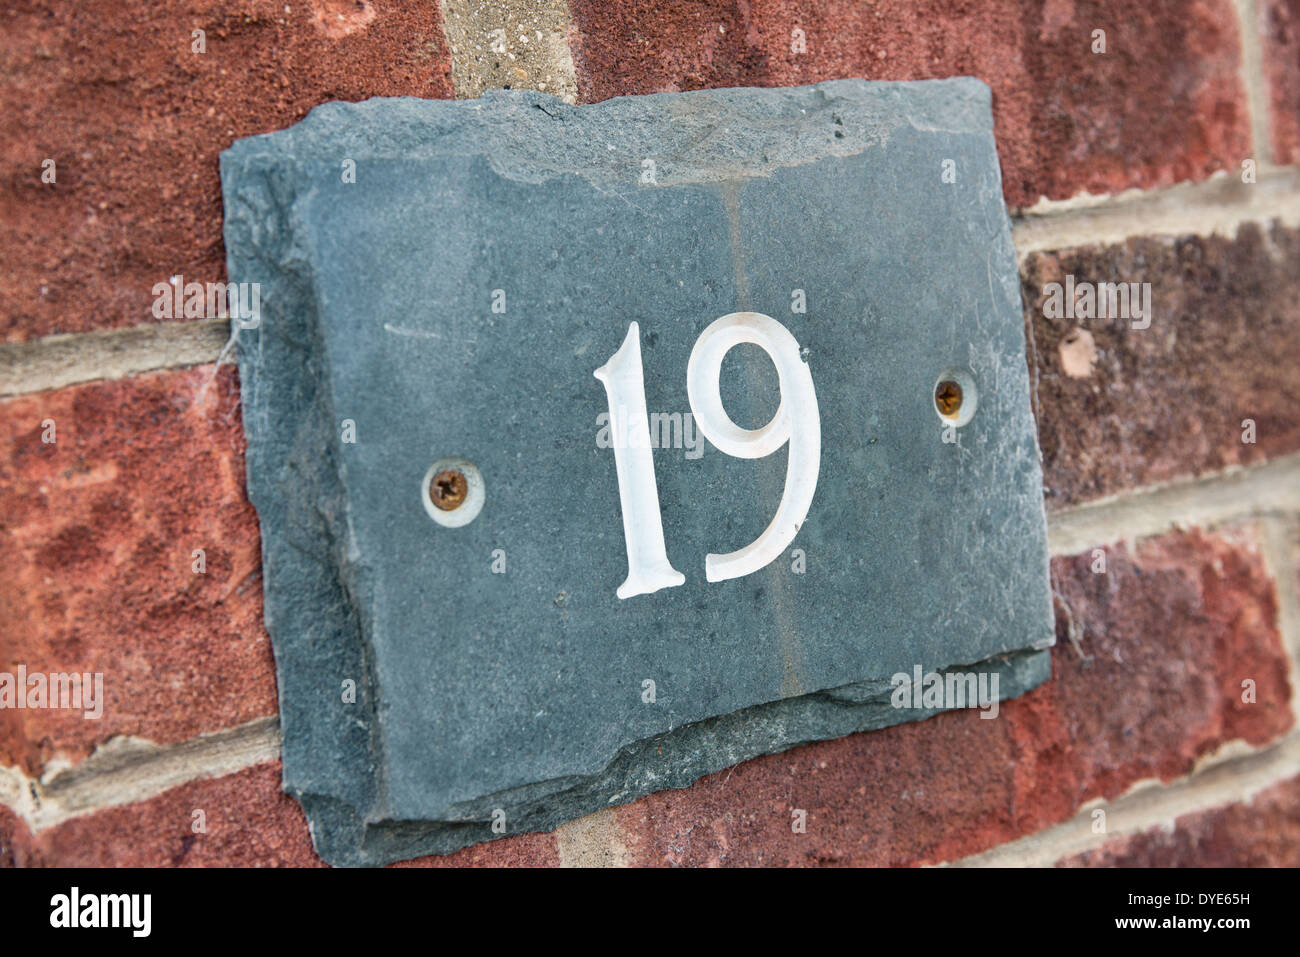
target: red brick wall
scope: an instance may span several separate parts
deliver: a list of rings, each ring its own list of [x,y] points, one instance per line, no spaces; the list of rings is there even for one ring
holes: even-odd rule
[[[1028,354],[1043,455],[1058,620],[1052,679],[985,722],[969,711],[809,746],[754,761],[541,835],[518,835],[419,864],[919,864],[944,862],[1106,864],[1296,864],[1300,859],[1300,751],[1292,708],[1300,626],[1300,31],[1299,0],[896,0],[673,0],[544,0],[567,22],[566,53],[545,68],[570,72],[581,103],[618,95],[736,85],[791,85],[842,77],[897,80],[972,74],[991,84],[1005,191],[1020,249]],[[220,339],[151,318],[152,285],[168,278],[224,279],[217,154],[238,137],[289,126],[319,102],[384,95],[453,97],[453,77],[492,72],[445,28],[464,3],[316,0],[112,4],[15,0],[0,15],[0,444],[0,670],[99,671],[109,676],[104,718],[89,722],[65,712],[0,710],[0,864],[317,865],[301,810],[279,791],[274,667],[261,613],[258,525],[246,497],[237,375],[218,359]],[[1068,273],[1081,280],[1151,282],[1157,312],[1149,330],[1045,317],[1042,287]],[[792,833],[791,810],[807,810],[807,833]],[[1241,183],[1242,161],[1255,161],[1257,182]],[[56,160],[56,183],[41,182],[45,159]],[[191,52],[194,29],[205,30],[206,53]],[[204,549],[206,573],[192,572],[193,550]],[[1256,442],[1242,442],[1243,419],[1255,421]],[[1091,52],[1096,29],[1106,31],[1106,53]]]

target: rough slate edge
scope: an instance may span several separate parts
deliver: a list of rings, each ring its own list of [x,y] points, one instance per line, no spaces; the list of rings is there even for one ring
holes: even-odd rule
[[[340,533],[344,491],[335,458],[336,422],[321,345],[310,252],[297,225],[295,163],[263,136],[238,142],[221,155],[229,281],[261,281],[263,326],[240,337],[239,362],[248,450],[248,488],[262,528],[266,622],[276,656],[283,738],[283,785],[305,807],[317,852],[333,865],[371,865],[453,850],[494,837],[483,807],[505,808],[510,833],[550,829],[576,817],[665,788],[685,787],[702,776],[763,754],[900,722],[886,681],[870,681],[769,703],[682,727],[622,749],[599,775],[545,782],[476,800],[461,822],[393,822],[368,819],[384,787],[377,746],[371,678],[355,602],[350,599],[352,566]],[[530,128],[575,110],[625,109],[667,96],[696,99],[701,114],[733,107],[750,91],[727,90],[622,98],[577,108],[538,92],[499,92],[481,101],[418,101],[441,121],[403,130],[376,144],[359,125],[339,130],[335,146],[372,154],[385,147],[409,154],[410,138],[478,126],[477,146],[508,138],[527,155],[510,172],[543,180],[554,172],[548,149],[529,143]],[[839,93],[870,92],[875,102],[895,100],[912,87],[943,87],[948,125],[962,112],[982,129],[991,129],[991,94],[980,80],[960,79],[911,83],[839,81],[762,93],[786,97],[809,97],[810,114],[833,107]],[[1018,696],[1051,676],[1047,650],[1028,650],[980,662],[948,664],[948,670],[997,671],[1002,699]],[[383,104],[374,100],[361,104],[329,104],[317,108],[288,135]],[[708,168],[667,168],[661,184],[708,178]],[[728,166],[732,176],[763,175],[748,148]],[[486,132],[476,114],[489,105],[512,116]],[[583,176],[609,175],[610,157],[595,149]],[[343,679],[356,680],[356,704],[341,704]],[[854,152],[867,144],[848,136],[833,147]],[[763,154],[780,157],[787,144],[771,142]],[[907,720],[920,720],[936,711],[906,711]],[[776,133],[788,140],[790,132],[778,123]]]
[[[245,435],[249,438],[246,469],[249,494],[260,518],[265,588],[264,615],[276,660],[285,790],[295,795],[306,810],[315,837],[317,820],[329,819],[360,834],[354,809],[370,806],[376,794],[371,689],[359,625],[338,573],[344,563],[334,519],[343,512],[343,494],[330,437],[335,419],[329,395],[316,391],[328,378],[318,369],[323,350],[316,333],[309,255],[291,229],[289,211],[296,187],[292,170],[282,163],[257,163],[260,178],[225,192],[225,233],[229,275],[256,277],[263,283],[263,326],[254,334],[241,335],[239,357]],[[357,680],[357,704],[351,709],[342,706],[342,678]],[[282,494],[296,479],[297,495]],[[300,417],[287,418],[287,409],[300,409]]]

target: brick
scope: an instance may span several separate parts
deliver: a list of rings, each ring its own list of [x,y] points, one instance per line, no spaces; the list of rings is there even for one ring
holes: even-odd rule
[[[15,856],[18,866],[97,867],[213,867],[324,867],[312,848],[307,823],[298,803],[280,790],[280,765],[277,760],[218,778],[194,781],[137,804],[107,809],[72,819],[32,836],[20,822]],[[553,835],[521,835],[467,848],[446,858],[421,858],[405,866],[535,866],[557,862]],[[206,832],[194,833],[195,810],[203,810]],[[0,854],[4,845],[5,810],[0,806]]]
[[[1233,740],[1263,746],[1292,727],[1287,658],[1277,631],[1276,595],[1259,554],[1253,525],[1216,534],[1176,533],[1144,541],[1133,554],[1121,546],[1107,550],[1107,573],[1094,576],[1091,553],[1053,561],[1053,576],[1062,601],[1051,682],[1003,706],[996,720],[965,711],[763,757],[702,779],[690,788],[656,793],[617,810],[621,833],[633,863],[654,865],[905,865],[934,863],[966,856],[1065,820],[1091,799],[1113,799],[1144,778],[1171,779],[1190,772],[1197,759]],[[1256,682],[1256,704],[1242,703],[1240,681],[1247,676]],[[807,834],[791,831],[791,809],[807,810]]]
[[[214,779],[194,781],[137,804],[111,808],[72,819],[34,835],[26,832],[19,839],[18,865],[47,867],[282,866],[324,866],[313,853],[304,815],[295,800],[279,791],[280,771],[277,761]],[[202,810],[205,833],[195,833],[196,810]]]
[[[4,805],[0,805],[0,869],[12,868],[17,865],[19,852],[18,841],[26,836],[26,828],[16,814]]]
[[[1003,720],[980,720],[975,712],[946,713],[926,721],[814,744],[751,761],[701,779],[688,789],[661,791],[617,809],[619,827],[631,864],[642,866],[799,866],[818,865],[897,866],[956,858],[1011,839],[1025,826],[1020,819],[1035,812],[1033,808],[1017,809],[1011,771],[1017,750]],[[807,833],[792,833],[792,812],[799,809],[807,811]],[[1002,714],[1016,705],[1003,703]]]
[[[1157,827],[1142,833],[1109,838],[1101,847],[1064,858],[1056,865],[1062,867],[1159,867],[1163,868],[1212,867],[1300,867],[1300,775],[1269,787],[1247,802],[1228,805],[1178,817],[1171,828]]]
[[[0,671],[103,673],[104,716],[94,721],[73,710],[0,710],[0,765],[18,765],[26,774],[39,775],[51,760],[76,760],[110,737],[127,734],[166,744],[276,713],[275,680],[270,643],[261,621],[260,541],[256,516],[244,493],[243,439],[234,369],[207,366],[24,396],[0,403],[0,488],[4,489],[4,520],[0,524]],[[193,573],[194,549],[205,550],[206,573]],[[56,443],[42,443],[43,421],[54,420]]]
[[[92,2],[75,4],[40,2],[8,3],[0,14],[0,58],[6,65],[6,82],[0,86],[0,248],[7,252],[0,278],[0,342],[152,321],[152,286],[176,274],[202,282],[224,279],[217,154],[237,138],[289,126],[321,102],[384,96],[450,97],[450,67],[437,4],[379,0],[191,0],[183,4]],[[56,160],[57,184],[41,183],[42,161]],[[191,52],[194,29],[205,29],[207,53]]]
[[[1261,42],[1273,160],[1280,165],[1293,165],[1300,162],[1300,0],[1263,0],[1260,9]]]
[[[1170,779],[1190,771],[1196,759],[1233,740],[1263,747],[1293,726],[1288,656],[1279,631],[1277,588],[1262,557],[1260,528],[1251,522],[1211,534],[1195,530],[1145,539],[1132,552],[1123,544],[1104,549],[1105,572],[1094,572],[1095,552],[1053,559],[1052,572],[1058,599],[1057,658],[1069,658],[1080,680],[1060,685],[1060,708],[1067,714],[1073,751],[1089,755],[1089,778],[1100,783],[1102,795],[1111,798],[1142,777]],[[1255,702],[1243,702],[1243,680],[1254,681]]]
[[[460,867],[506,867],[519,868],[554,867],[559,865],[559,857],[554,833],[529,833],[504,837],[488,842],[472,845],[446,856],[428,856],[388,865],[392,867],[430,867],[437,868]]]
[[[1127,490],[1257,462],[1300,450],[1300,278],[1300,231],[1274,224],[1244,224],[1236,236],[1141,237],[1116,245],[1030,254],[1022,264],[1022,293],[1030,335],[1029,356],[1049,509],[1120,493]],[[1150,282],[1153,306],[1150,328],[1134,329],[1131,322],[1112,319],[1046,319],[1044,288],[1071,275],[1079,282]],[[1244,419],[1254,419],[1256,443],[1243,443]]]
[[[1239,75],[1240,35],[1231,0],[1139,2],[1135,0],[1024,3],[1012,0],[973,4],[959,0],[887,0],[869,5],[850,0],[799,3],[794,0],[694,0],[668,5],[639,0],[570,0],[575,27],[573,42],[580,101],[589,102],[626,94],[742,85],[787,86],[845,77],[902,81],[973,74],[991,85],[1006,199],[1014,207],[1031,205],[1042,196],[1057,200],[1084,191],[1100,193],[1202,179],[1220,169],[1236,170],[1252,150],[1246,101]],[[1092,30],[1105,29],[1108,53],[1092,54]],[[792,53],[794,28],[805,31],[807,53]]]

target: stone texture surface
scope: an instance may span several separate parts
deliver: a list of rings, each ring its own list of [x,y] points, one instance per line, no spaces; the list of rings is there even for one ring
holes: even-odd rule
[[[1067,613],[1059,606],[1052,681],[1003,706],[996,720],[963,711],[764,757],[709,776],[688,789],[658,792],[616,810],[631,863],[647,865],[913,865],[955,860],[1061,822],[1095,798],[1113,799],[1144,778],[1169,780],[1189,772],[1198,758],[1235,739],[1262,746],[1292,727],[1287,657],[1277,631],[1274,588],[1261,561],[1252,525],[1218,535],[1193,532],[1145,540],[1133,554],[1122,547],[1107,549],[1108,573],[1094,575],[1092,553],[1053,560],[1054,579]],[[1242,704],[1240,682],[1246,676],[1256,680],[1257,703]],[[793,809],[807,810],[807,833],[791,831]]]
[[[448,58],[437,4],[387,0],[186,0],[180,3],[57,2],[21,0],[0,9],[0,61],[6,65],[0,91],[0,247],[7,265],[0,273],[0,341],[15,341],[48,334],[152,322],[152,286],[178,273],[197,281],[220,281],[224,275],[217,154],[238,137],[285,127],[319,103],[384,95],[451,96]],[[42,161],[56,160],[57,184],[41,183]],[[192,53],[194,29],[206,31],[206,53]]]
[[[1295,777],[1266,788],[1248,802],[1223,806],[1177,818],[1171,828],[1155,828],[1139,834],[1118,836],[1106,841],[1101,847],[1065,858],[1057,863],[1062,867],[1140,867],[1181,868],[1300,867],[1300,777]]]
[[[159,373],[20,397],[0,403],[0,488],[4,488],[0,541],[0,672],[103,672],[106,703],[99,721],[68,710],[0,710],[0,762],[37,776],[52,759],[75,760],[114,735],[133,735],[165,744],[275,713],[275,685],[270,643],[261,621],[262,599],[258,527],[244,490],[244,446],[234,368],[206,366],[183,372]],[[193,573],[193,550],[205,549],[206,573]],[[55,444],[41,442],[45,420],[54,420]]]
[[[1058,200],[1085,190],[1100,193],[1201,179],[1220,169],[1236,170],[1252,150],[1245,97],[1240,78],[1239,31],[1231,0],[1157,0],[1081,0],[1077,2],[914,0],[826,0],[813,4],[789,0],[704,0],[664,5],[643,0],[571,0],[580,99],[589,102],[625,94],[731,86],[787,86],[841,77],[896,81],[972,74],[993,87],[998,142],[1007,201],[1013,206],[1031,205],[1042,196]],[[1091,53],[1092,30],[1106,30],[1107,54]],[[803,30],[806,52],[793,52],[795,28]]]
[[[1300,232],[1275,223],[1243,225],[1236,237],[1134,238],[1122,245],[1030,254],[1022,265],[1022,294],[1030,336],[1029,355],[1049,509],[1300,451],[1300,247]],[[1048,283],[1064,282],[1068,274],[1078,282],[1150,282],[1153,312],[1149,329],[1132,329],[1132,323],[1113,319],[1046,319],[1043,292]],[[1255,444],[1243,443],[1244,419],[1255,420]],[[1085,343],[1092,361],[1080,361]]]
[[[1052,635],[1044,520],[1015,261],[995,160],[987,86],[968,79],[906,84],[839,82],[788,90],[698,91],[573,107],[541,94],[500,92],[476,101],[385,100],[324,106],[293,130],[240,142],[223,156],[231,279],[263,282],[264,322],[239,338],[251,492],[266,540],[268,626],[276,642],[288,786],[303,797],[325,859],[367,864],[479,840],[497,807],[519,828],[539,829],[782,747],[919,716],[889,707],[890,676],[913,668],[999,670],[1007,697],[1046,678]],[[816,559],[806,575],[781,557],[744,579],[707,584],[703,555],[754,541],[776,512],[785,479],[784,453],[755,462],[661,447],[655,470],[669,555],[690,574],[684,586],[620,602],[625,556],[613,455],[595,436],[608,399],[592,374],[640,321],[647,400],[653,410],[688,410],[685,370],[696,337],[720,315],[751,309],[783,318],[814,378],[822,433],[817,498],[794,543]],[[470,457],[486,478],[488,507],[464,530],[431,523],[419,487],[431,462],[450,455]],[[769,366],[754,354],[723,375],[723,400],[753,427],[768,419],[776,392]],[[979,394],[976,417],[948,442],[933,400],[940,372],[965,369]],[[355,184],[340,175],[338,155],[358,156]],[[350,678],[363,687],[354,707],[337,690]],[[489,571],[496,548],[509,556],[505,575]],[[790,308],[796,288],[811,304],[806,314]],[[658,685],[654,704],[641,699],[646,678]],[[382,791],[368,793],[374,766],[384,774]],[[345,805],[358,809],[357,821],[334,819]]]
[[[318,867],[324,864],[313,852],[305,818],[299,805],[280,789],[280,763],[272,762],[218,778],[194,781],[137,804],[113,808],[71,820],[32,836],[20,822],[10,820],[11,852],[17,866],[98,867]],[[553,835],[524,835],[466,848],[451,856],[412,860],[404,866],[545,866],[557,863]],[[4,809],[0,808],[0,865],[4,862],[6,826]],[[206,832],[194,833],[195,810],[204,810]]]
[[[1300,0],[1261,0],[1259,7],[1262,52],[1273,160],[1277,165],[1293,165],[1300,161]]]
[[[488,89],[534,89],[574,103],[577,91],[569,45],[570,20],[565,0],[439,0],[451,58],[452,81],[458,98],[476,98]]]

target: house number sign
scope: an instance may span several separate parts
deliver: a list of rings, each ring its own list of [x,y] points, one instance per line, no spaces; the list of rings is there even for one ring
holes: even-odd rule
[[[830,82],[807,87],[659,94],[575,107],[540,93],[506,91],[467,101],[380,100],[322,105],[293,128],[236,142],[221,158],[229,280],[258,287],[261,321],[236,324],[249,492],[263,540],[265,615],[276,657],[286,789],[305,807],[318,853],[333,864],[375,865],[541,829],[782,749],[979,704],[982,716],[1046,678],[1053,635],[1041,471],[1030,397],[1016,260],[1002,194],[987,87],[973,79],[910,83]],[[897,692],[918,673],[977,678],[978,701]]]

